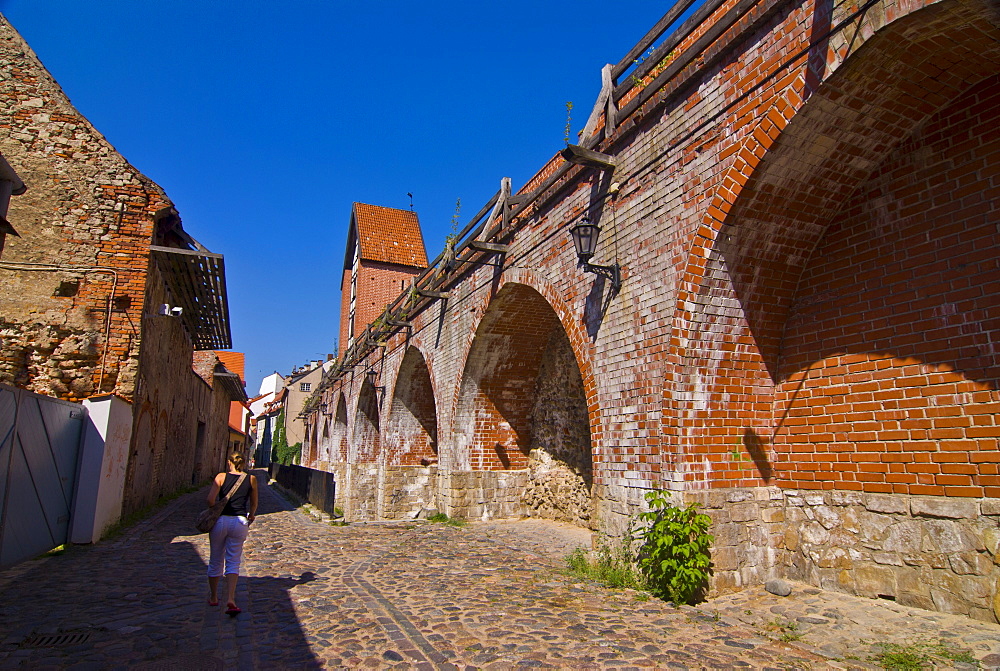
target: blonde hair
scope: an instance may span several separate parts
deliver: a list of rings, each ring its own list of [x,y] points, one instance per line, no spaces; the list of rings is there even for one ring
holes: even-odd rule
[[[238,451],[234,451],[229,454],[228,460],[232,463],[236,470],[240,471],[244,471],[245,467],[245,459],[242,453]]]

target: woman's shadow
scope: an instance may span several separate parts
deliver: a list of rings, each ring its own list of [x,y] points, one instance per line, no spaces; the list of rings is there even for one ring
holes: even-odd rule
[[[290,577],[284,578],[261,576],[240,577],[249,591],[252,608],[254,639],[254,647],[262,665],[266,668],[299,668],[303,669],[322,668],[320,660],[313,654],[293,605],[290,590],[297,586],[320,579],[312,571],[305,571],[297,578]]]

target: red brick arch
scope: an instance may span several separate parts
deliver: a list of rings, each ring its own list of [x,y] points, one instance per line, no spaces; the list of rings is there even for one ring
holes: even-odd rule
[[[415,345],[409,345],[401,359],[394,378],[393,392],[388,402],[388,409],[381,444],[387,455],[386,464],[391,465],[418,465],[437,460],[438,430],[437,407],[433,381],[424,353]]]
[[[337,400],[333,428],[331,458],[346,463],[348,459],[348,425],[347,404],[344,392],[337,393]]]
[[[511,306],[519,318],[506,329],[524,343],[536,336],[540,338],[548,334],[553,324],[558,324],[567,337],[581,376],[588,409],[592,446],[596,445],[600,435],[597,390],[592,369],[592,355],[589,343],[579,318],[575,317],[557,290],[527,269],[512,268],[504,272],[493,294],[481,299],[472,310],[476,318],[460,357],[463,378],[456,387],[451,401],[453,422],[457,434],[459,427],[463,391],[466,383],[465,377],[470,371],[470,355],[486,318],[492,317],[495,310],[502,309],[503,298],[516,292],[518,296],[531,304],[527,311]],[[523,425],[509,427],[504,436],[513,444],[523,445],[527,439]],[[493,463],[491,467],[521,468],[523,459],[516,454],[511,454],[507,465],[500,461]],[[467,449],[472,445],[458,446],[459,436],[454,439],[459,461],[470,456]],[[533,359],[521,362],[522,366],[538,365],[538,361]],[[533,326],[541,326],[545,333],[534,333]],[[545,323],[549,315],[554,321]],[[471,469],[476,470],[476,465],[470,463]]]
[[[959,0],[948,0],[923,9],[914,5],[909,14],[882,27],[810,94],[802,76],[780,96],[740,144],[693,239],[675,305],[668,374],[671,392],[665,399],[666,434],[673,436],[687,481],[724,486],[753,485],[792,477],[775,464],[772,440],[784,418],[775,402],[789,384],[803,382],[798,372],[809,361],[788,367],[789,317],[799,311],[805,270],[824,262],[816,256],[817,244],[830,239],[831,226],[865,205],[866,184],[916,136],[943,109],[1000,68],[997,32],[980,6]],[[805,483],[795,474],[796,485],[926,493],[946,492],[909,486],[919,484],[915,476],[901,489],[885,479],[888,468],[873,479],[834,482],[829,466],[813,468],[814,479]],[[916,198],[929,183],[896,188],[893,204]],[[872,250],[857,248],[854,257],[861,259]],[[809,469],[797,458],[795,469]]]
[[[379,405],[378,392],[368,380],[364,379],[359,390],[355,418],[351,432],[352,440],[348,444],[354,448],[354,460],[358,463],[375,463],[380,455],[381,409]]]

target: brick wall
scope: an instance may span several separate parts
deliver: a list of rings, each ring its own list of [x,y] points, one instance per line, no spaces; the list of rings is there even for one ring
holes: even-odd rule
[[[9,219],[16,221],[20,236],[7,239],[0,276],[5,291],[0,292],[0,381],[68,400],[79,400],[103,392],[113,392],[131,401],[134,390],[139,347],[138,326],[141,321],[154,212],[170,204],[162,190],[134,169],[72,105],[32,51],[8,23],[0,17],[0,150],[29,187],[26,193],[11,200]]]
[[[364,331],[365,327],[377,319],[383,312],[387,305],[397,298],[408,285],[411,278],[419,274],[424,269],[361,259],[357,277],[357,297],[355,313],[354,332],[350,332],[349,314],[351,283],[351,272],[349,268],[344,271],[342,285],[339,351],[342,355],[351,336],[355,337]]]
[[[133,430],[123,503],[123,515],[152,504],[161,496],[191,485],[204,482],[224,468],[229,445],[228,417],[231,399],[220,383],[215,385],[213,373],[218,359],[214,352],[197,352],[198,372],[194,369],[190,338],[177,318],[155,315],[153,309],[167,299],[159,269],[152,265],[150,288],[147,298],[145,326],[138,370],[137,389],[133,406]]]
[[[970,497],[1000,497],[1000,425],[1000,365],[993,345],[1000,336],[1000,266],[996,263],[1000,237],[993,213],[1000,194],[996,157],[1000,156],[1000,77],[993,76],[969,89],[928,120],[879,165],[831,224],[803,272],[784,335],[775,409],[775,449],[782,457],[780,480],[791,486]]]
[[[410,348],[404,356],[398,374],[398,381],[387,416],[386,425],[383,430],[382,447],[386,455],[386,464],[413,466],[437,463],[437,420],[433,389],[424,357],[417,348]]]
[[[68,400],[79,400],[102,393],[114,393],[132,402],[134,421],[123,508],[125,515],[152,502],[162,495],[206,478],[223,466],[228,434],[229,398],[220,390],[215,392],[191,371],[191,342],[178,319],[154,316],[158,304],[169,302],[163,278],[149,257],[157,213],[172,205],[162,190],[127,162],[76,109],[14,29],[0,16],[0,150],[29,187],[25,194],[11,200],[10,215],[21,237],[7,239],[0,270],[0,381]]]
[[[504,236],[509,252],[462,266],[443,287],[450,295],[413,316],[413,331],[401,331],[326,393],[347,403],[350,467],[377,437],[358,432],[411,393],[419,367],[403,362],[414,347],[421,352],[433,391],[438,437],[437,505],[448,514],[477,518],[534,513],[557,517],[555,507],[536,506],[532,449],[559,424],[546,410],[562,405],[587,408],[570,424],[590,430],[564,434],[569,453],[591,452],[593,525],[612,534],[621,531],[651,487],[671,489],[680,498],[711,500],[720,535],[718,590],[737,588],[778,573],[868,595],[880,574],[899,591],[924,576],[937,586],[912,602],[980,617],[990,613],[988,591],[997,594],[998,518],[956,523],[977,539],[964,563],[937,567],[949,536],[916,495],[937,497],[937,511],[960,499],[976,510],[996,511],[998,377],[996,372],[997,232],[992,204],[997,200],[996,72],[1000,70],[1000,34],[986,5],[968,0],[944,0],[932,4],[885,1],[854,17],[857,7],[763,2],[655,93],[634,88],[642,104],[598,147],[618,160],[612,177],[574,166]],[[873,546],[889,538],[870,529],[858,534],[853,519],[875,513],[868,498],[885,493],[903,502],[886,515],[920,517],[913,526],[926,540],[918,558],[879,554]],[[580,271],[567,229],[585,214],[604,228],[594,264],[621,263],[624,283],[616,295],[602,278]],[[344,492],[357,511],[377,512],[374,490],[352,484]],[[386,402],[372,405],[360,373],[377,366]],[[524,188],[529,191],[562,165],[556,157]],[[566,397],[554,402],[544,383],[562,379]],[[804,543],[795,541],[798,526],[823,527]],[[555,333],[572,356],[554,356]],[[849,564],[834,558],[838,549],[859,555]],[[383,454],[364,452],[366,463],[385,463]],[[968,565],[975,568],[967,590],[961,585]],[[605,190],[612,180],[621,187],[612,198]],[[726,2],[712,21],[736,5]]]

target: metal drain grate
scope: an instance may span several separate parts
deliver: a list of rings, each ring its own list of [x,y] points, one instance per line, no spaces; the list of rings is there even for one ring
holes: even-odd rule
[[[223,660],[203,654],[186,654],[170,658],[150,661],[131,666],[131,671],[177,671],[182,669],[186,671],[221,671],[225,668]]]
[[[57,647],[81,644],[87,642],[90,638],[93,632],[87,631],[77,632],[66,632],[54,634],[38,634],[30,636],[21,643],[19,647],[24,648]]]

